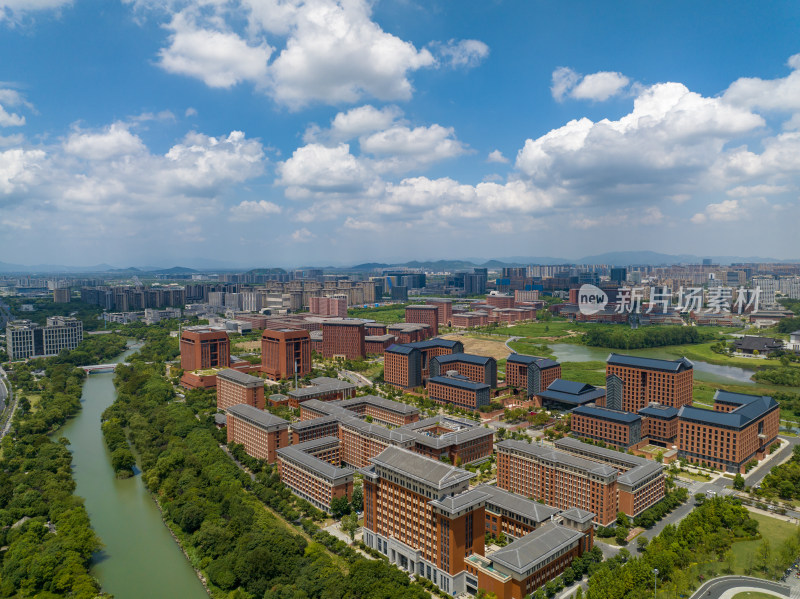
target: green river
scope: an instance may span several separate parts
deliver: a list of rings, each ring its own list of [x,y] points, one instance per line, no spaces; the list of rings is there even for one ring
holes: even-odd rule
[[[94,556],[91,572],[101,583],[103,591],[113,594],[116,599],[156,599],[161,598],[208,599],[208,595],[190,564],[162,521],[160,512],[144,486],[140,474],[125,480],[116,480],[102,435],[100,425],[101,414],[116,398],[112,373],[90,375],[83,384],[82,410],[53,436],[68,438],[73,456],[73,474],[77,484],[76,494],[83,497],[92,525],[106,547]],[[131,348],[114,361],[122,361],[135,350]]]

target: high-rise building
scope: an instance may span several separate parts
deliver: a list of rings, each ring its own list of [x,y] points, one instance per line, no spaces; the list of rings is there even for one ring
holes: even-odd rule
[[[365,322],[357,319],[332,319],[322,323],[323,343],[322,353],[325,358],[357,359],[366,357],[365,334]]]
[[[71,289],[67,288],[54,288],[53,291],[53,299],[54,303],[69,303],[71,299]]]
[[[228,336],[226,332],[202,327],[194,327],[183,330],[180,340],[181,368],[187,371],[215,368],[228,368],[230,364],[230,345]]]
[[[637,413],[652,402],[676,408],[692,404],[693,364],[685,358],[677,360],[664,360],[616,354],[611,353],[607,361],[607,388],[606,407],[613,409]]]
[[[303,377],[312,371],[311,346],[309,331],[289,328],[271,329],[267,328],[263,331],[261,343],[262,349],[262,356],[261,371],[273,380],[286,379],[291,379],[296,373],[298,377]]]
[[[627,269],[623,267],[616,267],[610,269],[610,281],[618,285],[621,285],[625,283],[627,279]]]
[[[438,336],[439,314],[439,306],[429,305],[408,305],[405,310],[405,322],[410,323],[427,324],[430,328],[430,336],[434,337]]]
[[[57,317],[48,317],[45,326],[38,325],[29,320],[20,320],[10,321],[6,328],[6,338],[7,352],[11,360],[20,360],[35,357],[53,356],[65,349],[75,349],[83,339],[83,325],[81,320],[69,317],[55,316]]]
[[[561,364],[546,358],[513,353],[508,356],[506,363],[506,386],[524,390],[529,398],[545,390],[550,384],[561,376]]]

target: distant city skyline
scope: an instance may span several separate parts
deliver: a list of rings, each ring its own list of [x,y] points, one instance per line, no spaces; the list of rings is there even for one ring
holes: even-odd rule
[[[100,4],[86,0],[0,1],[0,178],[0,262],[18,264],[193,266],[198,259],[233,265],[340,265],[481,256],[552,256],[568,259],[629,250],[674,254],[799,258],[796,225],[800,220],[800,4],[756,6],[746,2],[676,2],[665,5],[575,3],[569,6],[540,2],[368,2],[364,0],[114,0]]]

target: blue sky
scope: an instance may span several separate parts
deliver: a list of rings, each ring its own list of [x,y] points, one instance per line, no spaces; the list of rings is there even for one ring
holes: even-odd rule
[[[0,0],[0,261],[28,264],[192,265],[203,259],[248,265],[342,264],[392,260],[549,255],[570,258],[621,250],[800,258],[795,224],[800,221],[800,5],[792,2],[627,2],[271,0]]]

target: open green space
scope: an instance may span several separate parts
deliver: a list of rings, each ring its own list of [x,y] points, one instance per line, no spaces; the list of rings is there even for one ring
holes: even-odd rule
[[[776,594],[771,594],[763,592],[756,592],[746,591],[735,594],[732,599],[775,599],[775,597],[781,597]]]
[[[570,322],[565,319],[552,319],[554,320],[519,324],[500,328],[498,332],[501,332],[510,336],[530,337],[532,338],[549,337],[556,338],[574,336],[576,332],[579,333],[585,332],[586,325]]]
[[[393,324],[405,321],[405,307],[410,304],[394,304],[390,305],[367,308],[352,308],[348,309],[348,317],[372,320],[387,324]]]
[[[711,347],[715,343],[702,343],[700,344],[687,344],[663,348],[668,352],[677,356],[684,356],[691,360],[698,360],[718,365],[733,366],[752,369],[762,368],[781,367],[781,362],[776,359],[748,358],[735,356],[731,357],[711,351]],[[800,368],[800,364],[792,363],[790,367]]]
[[[596,386],[605,386],[606,380],[606,363],[599,361],[588,361],[586,362],[565,362],[561,364],[562,368],[562,373],[561,378],[567,380],[590,384]]]
[[[507,343],[515,352],[528,355],[532,355],[544,357],[555,358],[549,347],[536,338],[526,338]]]
[[[769,561],[773,563],[781,561],[781,570],[784,562],[792,563],[796,556],[781,556],[787,548],[787,543],[794,539],[797,543],[799,530],[797,525],[775,518],[761,514],[751,512],[750,517],[758,521],[761,540],[749,540],[737,542],[732,545],[732,550],[734,557],[733,574],[749,574],[760,576],[763,572],[754,571],[757,565],[759,551],[763,550],[762,545],[764,540],[768,540],[770,550]]]

